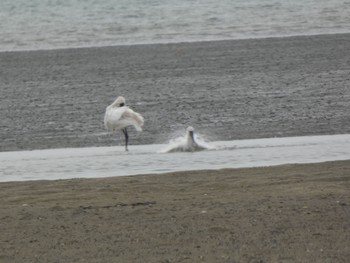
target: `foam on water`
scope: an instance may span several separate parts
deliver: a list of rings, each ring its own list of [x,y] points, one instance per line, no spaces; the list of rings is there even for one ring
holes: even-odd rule
[[[125,152],[123,146],[111,147],[76,148],[41,150],[14,152],[0,152],[0,181],[46,180],[76,178],[91,178],[168,172],[190,170],[271,166],[292,163],[310,163],[339,160],[350,160],[350,134],[340,135],[314,136],[228,141],[210,142],[211,150],[188,153],[159,153],[160,150],[167,146],[159,144],[153,145],[130,145],[130,152]]]
[[[164,147],[159,150],[158,153],[168,153],[172,151],[172,149],[181,148],[182,146],[186,144],[186,143],[187,138],[186,135],[182,135],[173,138],[169,140],[169,143]],[[200,148],[202,149],[211,150],[215,149],[215,147],[209,143],[207,141],[203,135],[196,133],[194,133],[194,137],[195,141]]]

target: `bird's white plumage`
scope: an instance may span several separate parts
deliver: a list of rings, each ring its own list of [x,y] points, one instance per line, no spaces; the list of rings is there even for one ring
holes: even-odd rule
[[[134,111],[125,105],[125,101],[124,97],[118,97],[113,103],[106,108],[105,116],[104,121],[105,127],[110,131],[121,130],[127,127],[132,126],[138,131],[142,131],[142,127],[144,123],[144,118],[138,113]]]
[[[200,151],[208,149],[209,148],[195,141],[194,128],[190,126],[186,128],[186,134],[184,138],[177,142],[171,143],[167,148],[160,152],[166,153],[179,152],[191,152]]]

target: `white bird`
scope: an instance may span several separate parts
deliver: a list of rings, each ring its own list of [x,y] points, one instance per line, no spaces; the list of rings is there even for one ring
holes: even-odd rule
[[[172,145],[167,149],[165,151],[166,153],[177,152],[189,152],[200,151],[208,149],[208,148],[204,146],[197,143],[194,136],[194,128],[190,126],[186,128],[186,135],[184,140],[174,145]]]
[[[112,131],[121,130],[125,137],[125,150],[128,151],[128,138],[129,138],[128,134],[127,127],[132,126],[138,131],[142,131],[142,127],[144,123],[144,119],[139,113],[135,112],[127,106],[125,104],[125,97],[119,96],[112,104],[107,107],[105,112],[104,123],[107,130]]]

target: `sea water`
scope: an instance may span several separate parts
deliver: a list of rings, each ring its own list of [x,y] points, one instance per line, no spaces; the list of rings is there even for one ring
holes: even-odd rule
[[[338,33],[350,32],[350,1],[343,0],[219,0],[104,0],[0,0],[0,51],[18,50],[49,49],[76,47],[116,45],[125,45],[147,43],[158,43],[198,41],[226,39],[258,38],[262,37]]]
[[[77,178],[97,178],[115,176],[162,173],[189,170],[254,167],[258,167],[298,163],[315,163],[319,162],[350,159],[350,134],[343,135],[332,135],[276,138],[229,141],[206,142],[210,149],[204,151],[194,152],[162,153],[162,150],[170,145],[165,144],[143,145],[131,145],[126,153],[123,146],[111,147],[77,148],[24,151],[16,152],[0,152],[0,181],[47,180]]]

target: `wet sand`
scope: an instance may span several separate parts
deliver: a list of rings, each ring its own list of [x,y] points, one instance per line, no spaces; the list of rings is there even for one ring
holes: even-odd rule
[[[350,255],[350,160],[316,164],[287,165],[272,167],[244,169],[231,169],[212,171],[182,172],[168,174],[125,177],[10,183],[0,183],[0,218],[0,262],[333,262],[348,262]]]
[[[350,133],[350,69],[349,34],[335,34],[333,35],[204,42],[174,44],[109,47],[21,52],[0,52],[0,95],[1,99],[0,142],[0,151],[31,149],[115,145],[120,144],[119,136],[113,136],[106,133],[103,124],[104,108],[120,95],[124,95],[133,109],[143,114],[146,121],[143,133],[138,136],[132,131],[130,138],[130,144],[165,143],[174,132],[191,125],[212,140],[228,140],[258,138]]]

